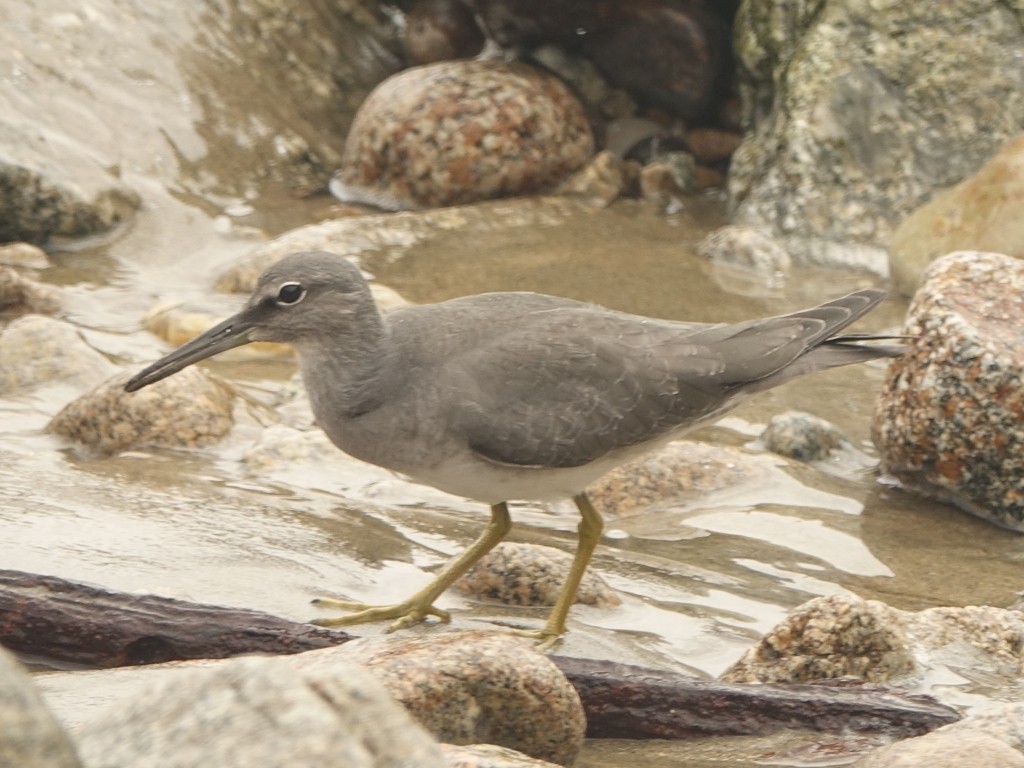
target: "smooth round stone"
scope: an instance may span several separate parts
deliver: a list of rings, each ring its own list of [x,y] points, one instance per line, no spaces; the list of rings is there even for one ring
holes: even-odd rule
[[[570,570],[573,558],[570,554],[550,547],[521,543],[503,542],[477,562],[453,587],[458,591],[467,595],[492,599],[508,605],[554,606]],[[620,605],[622,600],[598,574],[588,570],[584,576],[576,595],[575,603],[605,608]]]
[[[531,641],[505,633],[471,631],[436,633],[415,637],[409,635],[363,638],[339,646],[296,655],[290,661],[308,677],[330,669],[338,660],[360,665],[370,670],[413,717],[441,742],[462,745],[487,743],[513,749],[532,757],[562,765],[572,765],[582,746],[587,722],[578,693],[550,659],[534,649]]]
[[[12,322],[0,332],[0,397],[56,382],[63,382],[82,387],[93,385],[117,371],[117,367],[84,340],[76,327],[59,320],[39,315],[27,315]]]
[[[233,425],[233,411],[234,391],[224,382],[197,368],[188,368],[139,392],[126,393],[123,388],[128,376],[119,375],[92,391],[66,405],[48,425],[48,431],[106,454],[142,446],[192,447],[212,444],[227,434]]]
[[[331,191],[343,201],[368,203],[389,209],[408,209],[468,203],[491,198],[532,193],[550,188],[584,163],[594,150],[593,137],[583,108],[561,81],[527,65],[492,61],[450,61],[408,69],[384,81],[361,105],[346,140],[342,167],[331,182]]]

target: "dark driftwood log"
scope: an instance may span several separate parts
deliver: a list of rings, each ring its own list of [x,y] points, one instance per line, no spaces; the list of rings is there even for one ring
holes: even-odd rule
[[[578,691],[588,715],[588,736],[596,738],[643,738],[680,739],[732,735],[763,735],[787,728],[823,732],[864,732],[885,733],[900,739],[921,734],[960,719],[958,712],[926,696],[911,696],[867,686],[835,687],[827,685],[753,685],[701,680],[676,673],[604,661],[552,657]]]
[[[188,603],[172,599],[115,592],[47,576],[0,569],[0,645],[38,659],[95,668],[105,668],[175,660],[228,657],[248,653],[287,654],[340,644],[352,638],[346,633],[289,621],[256,611]],[[832,732],[853,731],[883,732],[898,737],[916,735],[959,719],[956,711],[929,699],[858,687],[743,685],[700,680],[675,673],[610,662],[557,657],[553,659],[579,692],[588,716],[588,736],[597,737],[677,739],[710,736],[764,734],[786,728]]]
[[[186,659],[223,658],[249,653],[288,654],[341,644],[352,637],[343,632],[293,622],[258,611],[190,603],[163,597],[116,592],[52,577],[0,569],[0,645],[31,657],[94,668],[106,668]]]

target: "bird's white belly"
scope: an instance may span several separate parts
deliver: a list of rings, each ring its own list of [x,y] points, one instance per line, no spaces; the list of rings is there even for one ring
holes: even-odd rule
[[[578,494],[595,481],[614,468],[670,442],[676,435],[670,434],[656,440],[618,450],[588,464],[579,467],[559,468],[520,466],[498,464],[468,453],[459,454],[431,467],[421,475],[414,473],[403,473],[413,481],[434,487],[451,494],[473,499],[491,505],[506,501],[552,500],[569,498]]]

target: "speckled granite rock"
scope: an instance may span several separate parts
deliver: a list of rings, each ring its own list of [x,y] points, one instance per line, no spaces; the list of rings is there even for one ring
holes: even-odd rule
[[[437,768],[445,763],[439,747],[389,696],[374,675],[356,666],[338,662],[314,676],[297,673],[288,659],[250,658],[223,662],[210,669],[183,670],[130,701],[122,702],[84,725],[75,736],[85,763],[92,768],[124,768],[130,765],[151,768],[192,768],[203,765],[231,768],[314,766],[329,768]]]
[[[55,314],[60,310],[62,301],[56,290],[25,277],[9,267],[0,266],[0,317],[28,314]]]
[[[587,488],[587,492],[596,509],[608,518],[627,517],[648,511],[652,508],[749,481],[753,478],[765,478],[764,469],[751,461],[749,454],[737,449],[683,440],[674,442],[657,451],[614,469]]]
[[[1024,103],[1018,91],[1024,71],[1023,7],[998,0],[940,0],[923,6],[898,0],[786,0],[786,2],[743,2],[737,15],[734,37],[749,132],[731,162],[729,180],[733,223],[753,226],[783,240],[783,245],[799,262],[859,266],[884,274],[889,268],[885,250],[895,226],[937,188],[954,184],[975,170],[1024,127]]]
[[[331,220],[294,229],[254,249],[218,278],[215,287],[222,292],[251,293],[258,277],[266,268],[290,253],[307,250],[325,250],[359,262],[360,256],[385,251],[394,259],[457,233],[461,237],[472,239],[475,233],[518,227],[538,231],[561,225],[571,217],[592,212],[587,203],[566,197],[541,197],[490,201],[473,205],[412,212],[362,216]]]
[[[921,736],[905,740],[877,749],[853,764],[851,768],[917,768],[922,765],[932,768],[1018,768],[1024,765],[1024,704],[1011,703],[974,715]]]
[[[461,746],[442,744],[441,749],[447,761],[445,764],[446,768],[543,768],[554,767],[554,763],[529,757],[517,751],[493,745],[484,744]]]
[[[452,61],[412,68],[391,77],[371,92],[358,111],[347,138],[341,166],[331,183],[332,192],[342,200],[371,203],[387,209],[408,209],[473,202],[490,198],[544,191],[581,165],[593,151],[593,139],[583,109],[565,86],[554,77],[524,65],[492,61]]]
[[[551,547],[509,542],[503,542],[483,558],[453,586],[463,594],[493,599],[509,605],[550,606],[555,604],[570,568],[573,557],[569,554]],[[584,576],[576,596],[576,603],[601,607],[608,607],[621,604],[621,599],[601,577],[589,570]]]
[[[1015,684],[1024,672],[1024,612],[990,606],[938,607],[915,612],[900,611],[884,604],[847,595],[837,595],[812,599],[798,608],[721,676],[724,681],[802,683],[853,675],[871,682],[884,682],[944,664],[943,658],[962,659],[980,674]]]
[[[54,434],[104,453],[109,453],[141,446],[190,447],[214,443],[229,432],[233,424],[232,408],[235,394],[227,384],[198,368],[192,367],[139,392],[127,393],[122,389],[129,376],[120,375],[65,406],[50,422],[47,429]]]
[[[37,315],[28,315],[14,321],[0,332],[0,395],[13,393],[52,382],[65,382],[84,387],[96,384],[114,373],[118,368],[104,356],[86,343],[77,328],[65,322]]]
[[[898,290],[906,296],[913,295],[927,266],[940,256],[959,250],[989,251],[1024,258],[1024,218],[1020,214],[1024,201],[1024,137],[1018,137],[1004,147],[978,171],[952,188],[939,191],[930,201],[913,212],[896,229],[889,248],[889,262],[892,276]]]
[[[761,683],[802,683],[848,676],[858,677],[870,682],[880,682],[909,673],[915,669],[909,643],[896,611],[882,603],[837,595],[814,599],[797,608],[777,627],[767,634],[737,662],[719,677],[722,681]]]
[[[81,765],[69,739],[47,708],[42,697],[35,688],[28,674],[10,653],[0,647],[0,765],[15,768],[77,768]]]
[[[1024,261],[997,254],[961,251],[934,262],[911,305],[903,332],[917,338],[909,342],[907,354],[891,364],[873,418],[873,437],[880,454],[882,468],[906,486],[949,501],[988,520],[1024,531],[1024,353]]]
[[[302,654],[291,659],[308,675],[344,659],[366,667],[383,682],[386,688],[440,741],[457,744],[488,743],[515,749],[528,755],[563,765],[571,764],[581,748],[585,729],[585,717],[577,692],[547,657],[535,651],[530,641],[504,633],[480,632],[450,632],[421,637],[365,638],[336,647]]]

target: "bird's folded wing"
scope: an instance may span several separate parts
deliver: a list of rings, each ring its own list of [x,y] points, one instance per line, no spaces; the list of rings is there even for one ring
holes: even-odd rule
[[[560,328],[559,333],[540,339],[536,333],[511,333],[459,363],[460,389],[467,394],[453,408],[449,421],[478,455],[499,463],[524,466],[571,467],[589,463],[617,449],[651,440],[699,418],[722,401],[714,376],[722,369],[722,360],[707,347],[688,343],[682,334],[653,334],[646,328],[619,327],[607,334],[590,325],[586,334]]]

